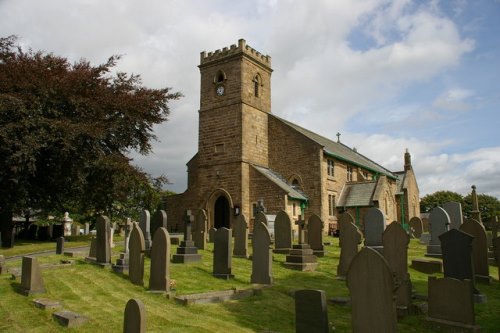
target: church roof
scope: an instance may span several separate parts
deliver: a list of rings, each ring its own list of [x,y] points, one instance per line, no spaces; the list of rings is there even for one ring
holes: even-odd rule
[[[345,184],[338,202],[337,206],[342,207],[358,207],[371,206],[373,205],[372,198],[377,185],[377,181],[371,181],[369,182],[353,183],[349,183]]]
[[[269,114],[273,117],[291,127],[300,133],[322,146],[325,154],[361,167],[378,174],[383,174],[393,179],[397,178],[395,174],[370,159],[347,146],[339,142],[336,142],[329,139],[293,123],[279,117],[273,114]]]
[[[288,196],[294,199],[302,200],[306,201],[308,200],[307,196],[300,191],[296,189],[286,182],[286,180],[279,174],[275,172],[270,169],[254,165],[253,166],[254,168],[271,181],[286,192]]]

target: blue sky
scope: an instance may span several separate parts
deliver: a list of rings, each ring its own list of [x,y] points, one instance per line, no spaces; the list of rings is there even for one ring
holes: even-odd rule
[[[422,196],[438,190],[451,190],[467,195],[473,183],[479,192],[500,197],[500,83],[500,0],[451,1],[369,0],[301,1],[297,0],[215,1],[150,0],[146,1],[118,0],[75,0],[62,2],[55,0],[2,0],[0,4],[0,35],[17,34],[24,46],[56,53],[74,60],[85,58],[96,64],[105,62],[111,54],[124,54],[119,70],[141,74],[145,85],[153,87],[171,86],[186,96],[173,104],[169,122],[154,128],[160,141],[154,144],[154,153],[148,156],[133,155],[136,163],[154,175],[166,174],[172,182],[170,189],[181,193],[186,187],[186,163],[197,151],[199,95],[199,55],[201,51],[213,51],[236,43],[241,37],[257,50],[272,57],[272,112],[295,123],[333,139],[340,131],[342,142],[393,171],[403,169],[403,155],[406,148],[410,151]]]

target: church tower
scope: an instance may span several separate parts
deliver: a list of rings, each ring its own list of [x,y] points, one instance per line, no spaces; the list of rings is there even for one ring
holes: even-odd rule
[[[245,214],[249,214],[249,181],[251,164],[268,168],[268,115],[271,111],[271,57],[260,53],[246,44],[245,40],[240,39],[237,44],[211,53],[201,52],[199,70],[200,68],[201,82],[199,120],[199,135],[197,165],[199,172],[197,180],[201,187],[215,191],[220,190],[228,200],[229,207],[237,207]],[[208,196],[207,209],[216,204],[219,194],[199,193],[203,196]]]

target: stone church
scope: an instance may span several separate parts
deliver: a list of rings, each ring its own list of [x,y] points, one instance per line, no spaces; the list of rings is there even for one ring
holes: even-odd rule
[[[166,197],[166,208],[170,227],[175,230],[183,230],[182,215],[186,209],[194,210],[203,209],[207,212],[209,227],[231,227],[233,218],[239,214],[244,214],[252,227],[255,214],[261,209],[270,216],[284,210],[296,221],[300,215],[306,218],[316,213],[324,222],[325,230],[332,232],[336,229],[338,216],[345,211],[349,211],[362,228],[364,213],[371,207],[378,207],[386,214],[387,224],[397,220],[405,225],[412,216],[420,216],[418,187],[408,151],[404,155],[404,171],[392,172],[340,142],[328,139],[271,113],[271,57],[260,53],[246,44],[245,40],[240,39],[237,44],[210,53],[202,52],[200,57],[201,91],[200,99],[198,152],[187,162],[188,186],[186,192]]]

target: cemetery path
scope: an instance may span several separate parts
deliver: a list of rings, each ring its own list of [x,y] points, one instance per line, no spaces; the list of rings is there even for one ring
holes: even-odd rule
[[[5,261],[12,261],[20,259],[25,256],[34,256],[36,257],[50,255],[55,254],[56,250],[54,249],[52,250],[47,250],[31,253],[16,255],[8,257],[5,257]],[[68,248],[65,250],[72,251],[82,251],[87,250],[87,251],[91,248],[88,246],[81,246],[83,247],[78,247]]]

